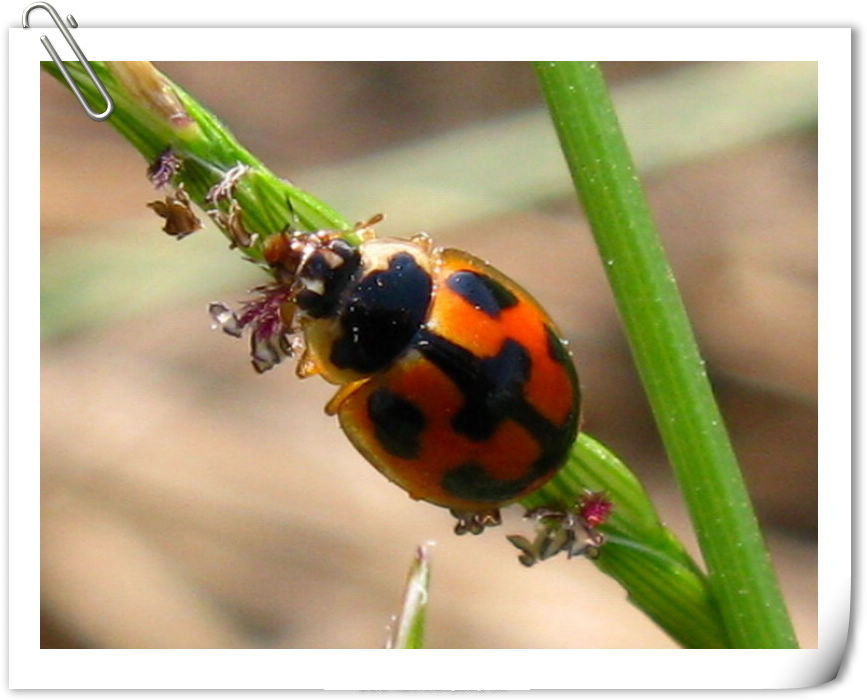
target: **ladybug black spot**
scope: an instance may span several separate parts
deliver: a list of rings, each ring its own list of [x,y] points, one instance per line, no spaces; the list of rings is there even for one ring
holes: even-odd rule
[[[523,387],[529,376],[531,362],[529,355],[520,343],[511,339],[507,339],[496,356],[484,359],[479,364],[479,372],[471,383],[467,383],[461,387],[466,400],[465,405],[453,420],[453,426],[458,433],[477,441],[488,439],[500,423],[513,412],[515,404],[523,401]]]
[[[505,340],[496,356],[480,359],[467,350],[433,333],[422,331],[415,346],[451,379],[465,397],[464,407],[453,417],[452,424],[457,433],[476,441],[487,440],[502,421],[509,417],[524,404],[523,387],[529,376],[531,362],[528,352],[521,344],[510,338]]]
[[[576,402],[580,401],[581,394],[574,368],[573,362],[564,340],[560,338],[556,331],[549,325],[545,324],[544,329],[546,334],[549,356],[557,363],[564,368],[571,381],[573,391],[575,394]]]
[[[406,459],[411,459],[418,456],[420,448],[419,438],[425,427],[426,421],[423,412],[410,401],[386,389],[379,389],[369,396],[367,404],[368,412],[375,429],[375,437],[382,447],[392,455]]]
[[[496,503],[513,499],[519,495],[536,476],[534,472],[518,479],[504,480],[493,478],[479,464],[469,463],[460,466],[448,472],[443,478],[441,484],[443,489],[456,496],[470,500]]]
[[[446,281],[447,286],[471,305],[493,318],[498,318],[502,310],[515,306],[518,302],[517,297],[503,285],[490,277],[468,270],[461,270],[450,275]]]
[[[549,356],[556,362],[561,365],[567,365],[571,364],[571,359],[563,341],[549,325],[545,324],[544,329],[546,334]]]

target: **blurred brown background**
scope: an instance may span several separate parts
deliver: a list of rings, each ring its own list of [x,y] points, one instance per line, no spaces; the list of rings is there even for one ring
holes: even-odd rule
[[[249,367],[245,344],[211,330],[205,307],[213,299],[235,302],[262,279],[211,227],[179,243],[169,238],[145,203],[154,199],[142,158],[106,125],[91,122],[62,85],[42,75],[42,583],[44,647],[380,647],[415,545],[435,539],[427,645],[434,647],[669,647],[675,645],[626,600],[623,590],[584,561],[555,560],[524,570],[503,535],[528,528],[511,512],[505,527],[478,538],[453,536],[447,511],[412,501],[365,463],[321,410],[332,389],[319,380],[298,381],[289,365],[259,377]],[[573,194],[530,68],[521,63],[164,63],[157,66],[220,115],[244,144],[275,170],[356,220],[385,212],[381,233],[400,236],[427,229],[437,243],[459,246],[488,259],[533,292],[548,308],[572,343],[586,397],[585,429],[609,445],[641,474],[668,524],[692,544],[692,536],[636,377],[593,244]],[[612,64],[604,65],[763,524],[802,646],[816,645],[817,314],[816,71],[814,64]]]

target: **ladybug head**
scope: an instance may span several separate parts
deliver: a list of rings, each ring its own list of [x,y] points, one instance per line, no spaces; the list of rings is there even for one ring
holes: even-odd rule
[[[307,252],[297,270],[295,277],[298,290],[295,296],[295,301],[298,308],[312,318],[324,318],[335,314],[344,291],[360,266],[361,258],[359,251],[341,239],[334,239],[327,245],[315,247]]]

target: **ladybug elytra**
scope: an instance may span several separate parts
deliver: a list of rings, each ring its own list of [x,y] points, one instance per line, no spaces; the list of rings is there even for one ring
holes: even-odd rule
[[[279,322],[287,333],[261,351],[261,332],[257,370],[265,370],[293,351],[287,337],[292,332],[304,342],[297,370],[301,378],[317,374],[340,387],[325,409],[337,417],[346,436],[369,462],[412,497],[449,508],[458,520],[456,532],[481,532],[486,525],[499,524],[499,508],[537,490],[561,468],[578,431],[580,396],[577,376],[568,350],[551,318],[527,292],[489,264],[461,250],[434,247],[425,233],[406,240],[375,237],[372,227],[380,216],[356,228],[363,242],[353,248],[336,232],[283,232],[264,241],[264,257],[278,277],[278,286],[267,289],[274,304],[260,303],[241,325],[261,314],[252,334],[256,358],[256,334],[266,322]],[[226,330],[238,330],[227,328],[224,306],[216,309]]]

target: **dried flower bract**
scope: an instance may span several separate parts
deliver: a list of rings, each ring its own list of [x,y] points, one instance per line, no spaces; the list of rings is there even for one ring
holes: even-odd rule
[[[165,219],[163,231],[179,240],[194,232],[202,227],[202,222],[192,210],[189,197],[181,185],[174,193],[166,196],[165,201],[156,201],[146,204],[160,216]]]
[[[570,558],[582,555],[591,558],[598,556],[600,547],[604,544],[604,536],[596,528],[600,525],[604,524],[613,506],[604,493],[587,491],[574,508],[564,510],[544,507],[536,508],[527,512],[525,517],[536,522],[537,534],[533,541],[519,535],[507,536],[508,541],[521,551],[518,560],[527,567],[563,552]]]

